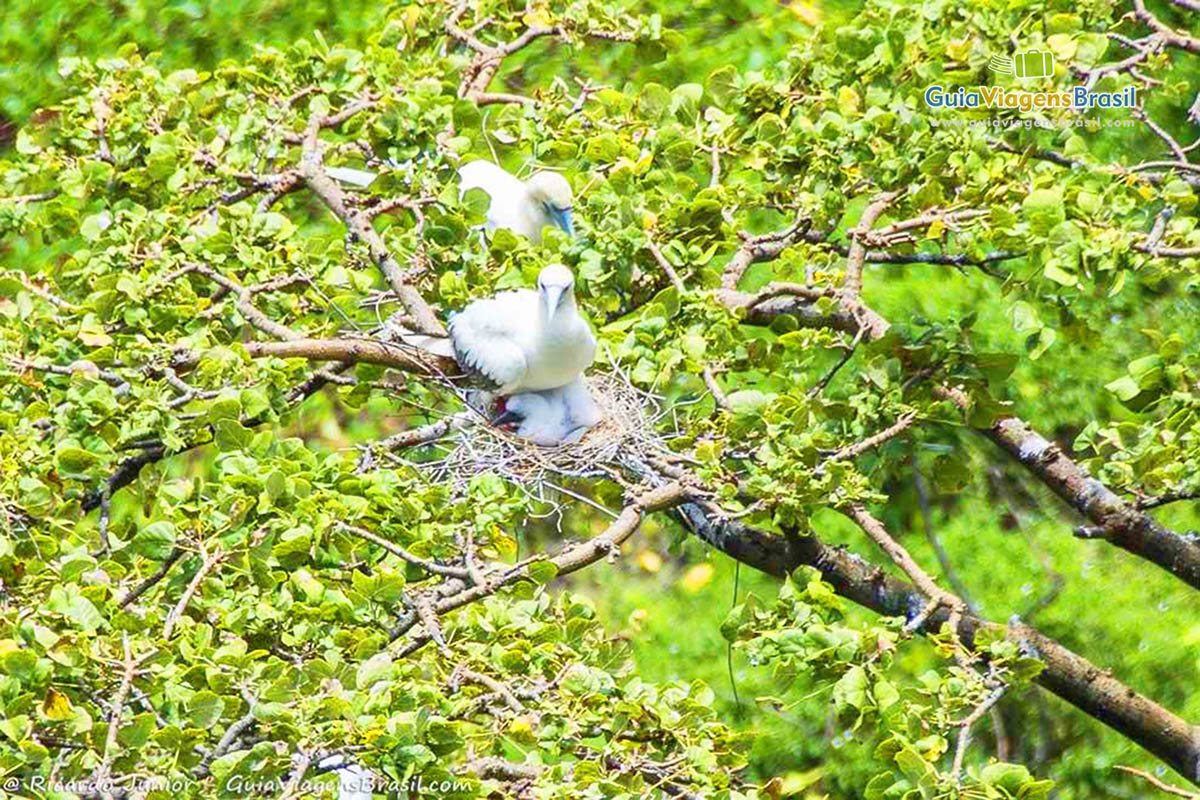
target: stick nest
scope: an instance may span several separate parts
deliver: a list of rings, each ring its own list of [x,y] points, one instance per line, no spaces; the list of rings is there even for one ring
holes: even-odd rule
[[[642,459],[667,452],[664,435],[656,431],[658,424],[669,412],[664,412],[661,399],[638,389],[620,372],[587,375],[587,385],[603,416],[601,421],[587,431],[580,440],[551,447],[539,446],[511,432],[494,427],[472,410],[463,413],[462,421],[443,443],[451,447],[443,460],[423,465],[434,480],[461,488],[476,475],[490,472],[516,484],[537,489],[559,477],[592,477],[612,474],[608,466],[632,459]]]

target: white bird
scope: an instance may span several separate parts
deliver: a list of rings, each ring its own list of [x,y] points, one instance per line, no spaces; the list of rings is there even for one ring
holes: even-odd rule
[[[573,293],[574,279],[570,269],[555,263],[544,268],[539,275],[537,290],[519,289],[475,301],[451,318],[449,330],[454,357],[463,368],[482,377],[500,396],[558,388],[576,380],[593,361],[597,343],[588,324],[579,314]]]
[[[591,395],[582,376],[564,386],[537,392],[525,392],[513,395],[504,399],[504,411],[492,423],[498,425],[520,419],[515,433],[539,445],[550,446],[577,441],[592,427],[599,422],[602,416]]]
[[[371,800],[374,796],[372,789],[376,779],[372,773],[356,764],[351,764],[339,770],[339,789],[338,800]]]
[[[602,413],[595,402],[582,375],[558,390],[561,395],[570,429],[568,438],[577,434],[581,436],[588,429],[599,423],[602,418]]]
[[[320,760],[317,765],[322,772],[334,771],[338,772],[339,786],[337,800],[370,800],[374,797],[373,790],[376,781],[376,777],[373,773],[341,754],[333,754]]]
[[[375,179],[377,174],[370,172],[353,168],[335,167],[325,167],[325,172],[330,177],[341,182],[346,183],[359,188],[367,188]]]
[[[571,430],[567,415],[567,408],[558,389],[541,392],[526,392],[513,395],[504,399],[504,412],[492,422],[497,426],[511,421],[520,420],[516,430],[517,435],[543,446],[554,446],[564,442]]]
[[[573,236],[571,213],[573,199],[571,187],[566,179],[557,172],[536,172],[527,181],[523,181],[495,164],[484,160],[478,160],[462,166],[459,170],[461,193],[476,188],[483,190],[492,199],[486,217],[486,229],[489,233],[497,228],[505,228],[526,237],[535,244],[541,241],[543,228],[550,224],[556,226]]]

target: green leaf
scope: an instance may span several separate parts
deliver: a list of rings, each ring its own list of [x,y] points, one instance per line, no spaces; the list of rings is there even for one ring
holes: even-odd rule
[[[646,117],[653,120],[660,119],[667,111],[671,103],[671,94],[665,87],[656,83],[648,83],[642,89],[638,99],[639,108]]]
[[[1047,235],[1056,226],[1066,220],[1066,213],[1061,189],[1036,189],[1028,194],[1022,204],[1022,213],[1029,222],[1034,233],[1038,235]]]
[[[78,447],[67,446],[58,448],[56,462],[59,472],[65,477],[84,477],[89,468],[101,462],[101,458],[94,453]]]
[[[869,680],[866,672],[861,666],[855,665],[845,672],[834,686],[832,697],[835,707],[840,711],[850,708],[860,711],[864,710],[869,702]]]
[[[546,560],[538,560],[528,565],[527,570],[530,578],[536,582],[544,584],[554,580],[558,573],[558,568],[553,562]]]
[[[225,707],[225,702],[221,697],[210,691],[202,691],[195,694],[187,704],[189,717],[194,727],[205,729],[210,728],[220,719]]]
[[[356,686],[361,690],[367,690],[377,682],[390,680],[394,674],[395,670],[390,654],[384,651],[361,663],[358,668],[356,675]]]
[[[214,423],[215,441],[220,449],[225,451],[245,449],[249,445],[254,432],[241,425],[238,421],[230,419],[222,419]]]
[[[749,416],[757,416],[775,402],[777,395],[757,390],[740,390],[727,395],[727,401],[730,408],[735,414]]]
[[[146,744],[156,727],[155,715],[151,712],[147,712],[133,717],[131,721],[121,727],[118,733],[118,740],[123,746],[133,749],[139,748]]]
[[[80,227],[80,234],[89,241],[97,241],[111,225],[113,220],[112,216],[107,210],[96,214],[90,215],[84,219]]]
[[[873,687],[872,692],[876,705],[881,712],[889,708],[897,702],[900,698],[899,692],[891,682],[885,679],[878,679]]]
[[[36,655],[28,650],[13,650],[0,655],[0,669],[3,669],[4,673],[12,676],[22,681],[29,681],[33,678],[38,659]]]
[[[1031,776],[1027,768],[1019,764],[999,762],[985,766],[980,773],[980,779],[983,783],[997,786],[1015,796],[1021,790],[1022,786],[1031,781]]]
[[[140,529],[130,542],[130,546],[133,552],[154,560],[165,560],[173,551],[177,538],[176,530],[174,524],[168,521],[158,521]]]
[[[1105,385],[1105,389],[1114,394],[1122,401],[1128,401],[1133,399],[1141,392],[1141,388],[1133,377],[1125,375]]]
[[[714,103],[721,108],[728,109],[735,105],[740,98],[740,77],[736,68],[730,64],[726,64],[710,73],[705,83],[705,89],[712,98]]]

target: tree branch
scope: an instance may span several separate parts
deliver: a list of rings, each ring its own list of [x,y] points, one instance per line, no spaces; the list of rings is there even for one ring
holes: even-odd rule
[[[443,597],[432,604],[433,611],[442,614],[472,603],[528,576],[528,566],[535,561],[547,560],[555,566],[558,577],[577,571],[619,551],[622,544],[635,533],[644,517],[653,512],[673,507],[690,499],[692,491],[681,482],[671,482],[643,492],[635,497],[602,533],[586,541],[571,546],[549,559],[538,557],[511,567],[503,565],[492,570],[483,584],[478,583],[449,596]],[[419,619],[411,615],[391,632],[390,638],[393,642],[413,627]],[[411,640],[402,651],[404,655],[410,654],[433,638],[428,631]]]
[[[362,110],[352,104],[340,114],[329,117],[314,115],[305,134],[299,172],[308,187],[346,227],[352,237],[365,243],[372,260],[385,276],[411,319],[411,323],[418,332],[433,336],[445,336],[445,331],[432,309],[404,274],[400,265],[391,254],[381,236],[374,228],[368,215],[348,204],[341,188],[325,172],[318,137],[319,130],[351,109]]]
[[[1004,417],[981,432],[1017,461],[1096,526],[1094,538],[1100,538],[1156,564],[1195,588],[1200,589],[1200,545],[1164,526],[1094,478],[1062,452],[1059,447],[1045,439],[1017,417]],[[939,388],[934,393],[954,403],[966,411],[971,403],[965,394],[955,389]]]
[[[469,578],[469,574],[466,568],[442,564],[416,556],[398,545],[364,529],[344,523],[338,522],[335,527],[364,539],[380,547],[407,562],[419,567],[432,574],[463,579]]]
[[[1042,660],[1046,667],[1035,680],[1039,685],[1145,748],[1192,782],[1200,783],[1200,730],[1134,690],[1100,668],[1030,626],[1018,623],[1001,626],[969,613],[962,614],[957,631],[961,641],[968,645],[982,629],[1000,630]],[[926,604],[926,597],[912,584],[887,576],[883,570],[844,549],[828,546],[815,536],[777,536],[736,521],[713,518],[697,503],[685,503],[679,508],[690,530],[705,542],[747,565],[782,578],[804,564],[815,567],[840,595],[883,616],[908,617]],[[922,628],[932,632],[949,620],[949,612],[939,608]]]
[[[1146,9],[1144,0],[1133,0],[1134,13],[1137,18],[1154,30],[1158,37],[1168,46],[1177,48],[1193,54],[1200,54],[1200,39],[1180,33],[1159,20],[1155,15]]]
[[[856,297],[861,294],[863,284],[862,276],[866,253],[868,235],[878,219],[892,202],[899,196],[899,192],[889,191],[880,194],[873,198],[864,211],[857,226],[849,232],[851,241],[843,287],[848,292]]]
[[[218,547],[210,554],[204,554],[203,561],[178,602],[168,616],[164,626],[163,639],[170,639],[179,620],[186,610],[187,606],[210,571],[228,555]]]

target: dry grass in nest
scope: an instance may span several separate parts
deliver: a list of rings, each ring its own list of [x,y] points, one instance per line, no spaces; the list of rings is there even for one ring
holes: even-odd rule
[[[554,478],[578,478],[611,475],[614,467],[631,459],[640,460],[666,452],[664,437],[654,429],[666,414],[658,397],[639,390],[619,372],[596,373],[587,376],[588,387],[603,415],[602,421],[587,431],[579,441],[551,447],[537,445],[517,435],[482,422],[470,411],[463,413],[475,416],[441,441],[451,448],[442,460],[421,465],[435,481],[461,487],[479,474],[492,473],[540,495],[544,485],[558,490]]]

